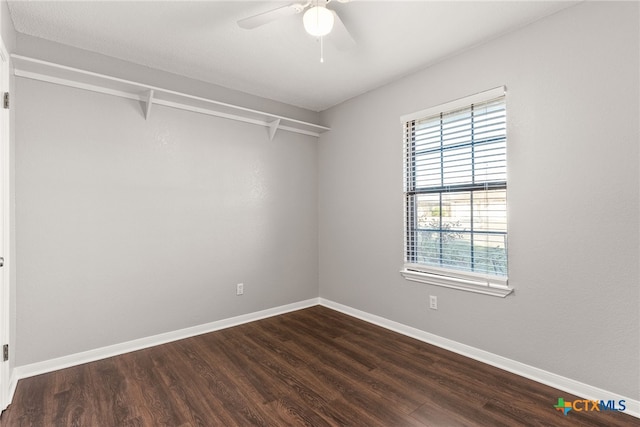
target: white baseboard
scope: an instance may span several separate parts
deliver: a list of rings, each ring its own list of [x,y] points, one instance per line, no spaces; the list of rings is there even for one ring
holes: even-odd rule
[[[537,368],[479,349],[426,332],[400,323],[322,298],[320,298],[320,305],[327,307],[393,331],[465,356],[532,380],[590,400],[624,400],[626,404],[625,414],[640,418],[640,400],[633,399]]]
[[[12,402],[16,389],[19,378],[17,374],[17,369],[14,368],[11,372],[10,379],[8,397],[8,405]]]
[[[443,348],[504,370],[575,395],[591,400],[623,400],[627,403],[624,413],[640,418],[640,401],[595,387],[479,349],[454,341],[372,314],[322,298],[311,299],[218,321],[144,338],[22,366],[16,367],[11,374],[10,402],[12,400],[18,380],[45,373],[102,359],[199,335],[317,305],[321,305],[382,327],[439,347]]]
[[[15,368],[11,376],[16,378],[16,382],[21,379],[91,362],[122,354],[147,348],[219,330],[305,308],[320,304],[318,298],[298,302],[260,311],[183,329],[134,340],[53,359],[21,366]]]

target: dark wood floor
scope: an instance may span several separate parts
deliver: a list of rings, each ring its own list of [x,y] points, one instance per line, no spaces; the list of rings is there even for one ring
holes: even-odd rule
[[[553,408],[559,396],[571,401],[577,397],[364,322],[320,306],[311,308],[180,341],[26,379],[19,382],[13,402],[0,419],[0,426],[169,426],[173,427],[254,425],[273,426],[303,425],[312,426],[505,426],[530,425],[563,426],[640,426],[640,420],[621,413],[572,411],[566,416]]]

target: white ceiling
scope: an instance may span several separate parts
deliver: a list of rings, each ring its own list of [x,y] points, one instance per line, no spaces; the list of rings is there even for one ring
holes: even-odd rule
[[[463,50],[511,31],[576,3],[563,1],[352,1],[348,3],[331,2],[329,6],[337,12],[357,43],[356,48],[341,52],[331,45],[331,34],[325,38],[325,63],[319,63],[320,49],[318,41],[304,32],[301,15],[293,15],[252,30],[239,29],[236,20],[292,3],[285,1],[50,1],[8,1],[10,13],[18,32],[81,48],[316,111],[320,111],[418,70]]]

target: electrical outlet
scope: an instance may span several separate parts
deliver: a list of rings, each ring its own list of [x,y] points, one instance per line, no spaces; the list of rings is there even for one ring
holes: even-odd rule
[[[434,296],[430,295],[429,298],[429,308],[435,310],[439,309],[438,308],[437,305],[437,296]]]
[[[236,286],[236,293],[239,297],[239,295],[243,295],[244,290],[244,286],[243,283],[238,283]]]

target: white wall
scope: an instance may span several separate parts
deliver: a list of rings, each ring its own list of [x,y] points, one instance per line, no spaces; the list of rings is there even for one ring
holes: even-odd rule
[[[17,238],[17,365],[20,366],[316,297],[318,293],[317,212],[317,138],[280,131],[271,142],[266,128],[154,105],[150,119],[146,122],[139,102],[16,77],[16,200]],[[244,281],[244,296],[235,296],[235,285]]]
[[[327,299],[603,389],[636,399],[640,398],[639,195],[639,12],[637,3],[586,2],[442,62],[427,69],[326,111],[322,117],[332,131],[321,136],[319,148],[319,200],[320,296]],[[509,278],[516,294],[503,299],[405,281],[399,274],[403,255],[402,139],[399,116],[501,85],[508,86]],[[428,295],[438,295],[439,310],[428,310]]]

